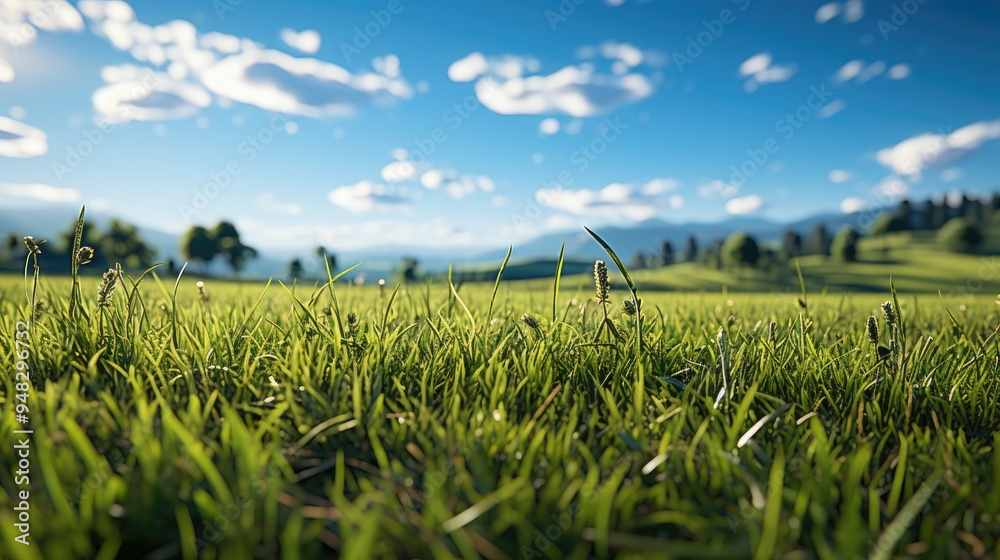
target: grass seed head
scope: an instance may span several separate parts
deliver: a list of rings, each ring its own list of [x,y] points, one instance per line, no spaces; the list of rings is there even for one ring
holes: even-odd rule
[[[608,275],[608,270],[606,264],[603,260],[596,260],[594,267],[594,273],[596,292],[596,300],[601,303],[610,303],[610,285]]]
[[[119,272],[116,268],[111,268],[103,274],[102,282],[99,288],[98,295],[97,304],[99,308],[102,308],[111,306],[111,298],[119,277]]]
[[[83,246],[79,248],[76,257],[78,265],[85,265],[90,263],[94,257],[95,253],[94,249],[88,246]]]
[[[622,304],[622,312],[626,315],[631,316],[635,316],[636,312],[635,304],[632,299],[625,299]]]
[[[22,239],[28,251],[29,255],[39,255],[42,253],[40,247],[41,243],[42,244],[46,242],[44,240],[40,241],[36,241],[33,236],[26,236]]]
[[[32,316],[32,320],[36,322],[40,320],[44,314],[48,307],[45,299],[38,299],[34,304],[33,312]]]
[[[869,341],[873,344],[877,345],[879,340],[879,333],[877,321],[874,316],[870,316],[867,321],[867,333]]]
[[[209,296],[205,290],[205,285],[203,281],[198,281],[196,284],[196,288],[197,288],[200,300],[203,304],[207,304],[209,300]]]
[[[724,327],[720,327],[717,336],[717,340],[720,347],[724,347],[726,343],[726,333]]]
[[[894,307],[892,301],[887,301],[882,304],[882,309],[887,325],[891,326],[895,325],[896,321],[896,315]]]
[[[540,325],[534,317],[527,313],[522,315],[522,321],[530,328],[537,331],[540,329]]]

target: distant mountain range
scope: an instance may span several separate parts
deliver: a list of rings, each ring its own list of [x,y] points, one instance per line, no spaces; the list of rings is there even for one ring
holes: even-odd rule
[[[846,224],[861,228],[861,214],[829,214],[817,215],[791,223],[781,223],[755,218],[733,218],[715,223],[698,223],[676,224],[658,220],[649,220],[630,227],[608,226],[598,229],[599,233],[625,260],[640,252],[657,253],[663,241],[670,240],[677,252],[683,250],[686,237],[692,234],[701,245],[724,238],[734,231],[742,230],[764,242],[777,241],[785,230],[794,229],[804,237],[820,223],[824,223],[831,233]],[[443,272],[451,263],[459,268],[473,268],[484,263],[492,264],[505,258],[506,248],[481,251],[467,249],[385,246],[358,251],[340,251],[331,246],[341,268],[363,261],[356,273],[363,273],[369,278],[389,276],[404,256],[419,259],[421,271],[431,273]],[[556,258],[565,239],[567,259],[595,259],[604,256],[602,249],[585,231],[568,230],[550,233],[516,245],[512,254],[512,262]],[[1,208],[0,213],[0,234],[33,235],[38,238],[54,239],[59,233],[66,231],[75,217],[75,211],[64,208]],[[248,277],[284,276],[290,258],[299,257],[308,263],[312,255],[308,249],[294,255],[275,251],[261,251],[258,257],[250,262],[243,274]],[[157,259],[173,259],[180,262],[179,239],[176,235],[138,225],[140,234],[146,243],[158,251]],[[103,230],[114,216],[99,212],[88,212],[88,222]],[[227,270],[218,262],[209,270],[216,274],[226,274]],[[315,270],[311,275],[322,275],[322,270]]]

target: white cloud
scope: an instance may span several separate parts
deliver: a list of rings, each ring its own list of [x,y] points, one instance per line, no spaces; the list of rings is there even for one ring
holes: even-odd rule
[[[0,156],[16,158],[28,158],[40,156],[46,154],[48,150],[47,136],[43,131],[19,121],[8,117],[0,116]]]
[[[856,59],[845,63],[835,74],[832,80],[836,83],[844,83],[853,80],[857,83],[861,84],[887,73],[888,78],[896,80],[903,79],[909,76],[911,72],[911,68],[909,64],[901,63],[893,65],[890,69],[885,61],[881,60],[877,60],[869,64],[865,60]]]
[[[0,83],[9,83],[14,80],[15,74],[13,67],[4,59],[0,58]]]
[[[821,5],[815,14],[815,18],[816,22],[821,24],[826,23],[842,15],[842,18],[845,23],[855,23],[863,18],[864,14],[864,5],[862,0],[848,0],[844,3],[836,2],[831,2]]]
[[[964,174],[963,169],[956,167],[952,167],[942,171],[940,174],[940,179],[945,182],[952,182],[957,180],[961,178]]]
[[[329,192],[328,198],[331,203],[347,210],[352,213],[364,213],[374,210],[382,210],[407,207],[409,203],[409,199],[395,189],[387,186],[369,181],[362,181],[355,184],[338,187]]]
[[[672,190],[676,190],[680,184],[676,178],[660,178],[652,179],[644,185],[641,190],[642,194],[649,196],[656,196]]]
[[[264,193],[255,198],[256,206],[269,212],[291,216],[299,216],[302,212],[302,207],[299,203],[279,201],[272,193]]]
[[[321,42],[320,34],[314,30],[305,30],[298,32],[288,28],[283,28],[279,33],[281,40],[289,46],[306,54],[314,54],[319,50]]]
[[[102,2],[83,0],[79,5],[97,34],[106,38],[119,50],[127,51],[137,60],[167,67],[166,73],[173,81],[166,101],[174,103],[179,90],[194,91],[190,87],[204,88],[218,96],[220,106],[229,101],[238,101],[266,110],[315,117],[350,114],[367,105],[384,105],[412,97],[412,88],[399,74],[399,61],[393,54],[374,59],[375,72],[355,74],[337,65],[312,58],[298,58],[283,52],[260,47],[252,40],[214,32],[201,35],[191,22],[177,20],[153,27],[137,21],[131,8],[125,2]],[[295,35],[300,47],[311,48],[309,31]]]
[[[898,80],[900,79],[904,79],[910,76],[911,72],[911,68],[910,65],[901,63],[893,66],[888,70],[888,76],[892,79]]]
[[[606,41],[600,45],[598,50],[603,57],[609,60],[618,61],[628,67],[634,67],[643,63],[644,55],[640,49],[629,43],[610,41]]]
[[[62,203],[75,202],[81,199],[81,194],[77,189],[56,187],[45,184],[22,184],[0,183],[0,195],[10,196],[11,197],[32,199],[38,201],[50,203]]]
[[[846,101],[840,99],[836,99],[820,108],[817,113],[820,119],[827,119],[837,114],[846,108]]]
[[[840,207],[841,212],[847,214],[851,214],[863,211],[869,206],[866,201],[857,197],[848,197],[841,202]]]
[[[441,188],[447,191],[452,198],[459,199],[479,191],[486,192],[493,192],[495,188],[494,181],[485,175],[461,174],[454,170],[448,169],[432,169],[422,173],[420,181],[426,189],[435,190]]]
[[[839,169],[835,169],[829,172],[828,177],[829,181],[835,183],[844,183],[850,181],[852,178],[852,174],[848,171]]]
[[[905,181],[895,176],[889,176],[881,181],[874,187],[873,192],[880,197],[894,198],[898,198],[906,196],[910,193],[910,185]]]
[[[726,212],[733,215],[743,215],[753,213],[760,210],[764,205],[762,198],[756,195],[750,195],[748,196],[733,198],[727,201],[725,205]]]
[[[538,72],[539,62],[532,58],[509,55],[487,58],[481,53],[475,52],[451,64],[448,69],[448,76],[455,82],[475,81],[475,92],[480,102],[494,112],[505,115],[558,113],[579,117],[591,116],[647,97],[653,93],[653,82],[644,74],[627,72],[620,75],[598,74],[591,63],[567,66],[549,75],[538,74],[526,75],[526,72]],[[616,44],[616,53],[621,54],[621,44]],[[621,56],[634,60],[630,54]]]
[[[406,159],[404,155],[404,159],[399,159],[387,165],[381,170],[380,174],[383,180],[390,182],[401,182],[411,180],[416,174],[416,166]]]
[[[639,189],[627,184],[612,183],[599,190],[540,189],[536,194],[536,201],[551,208],[579,216],[599,217],[615,220],[625,219],[635,221],[649,220],[662,208],[681,208],[684,203],[683,198],[677,195],[668,197],[656,196],[670,190],[669,187],[662,191],[671,179],[655,179]],[[657,191],[655,196],[647,191]]]
[[[559,132],[560,128],[560,124],[558,120],[554,118],[546,118],[540,122],[539,127],[539,132],[544,135],[553,135]]]
[[[403,78],[394,79],[384,75],[373,73],[355,75],[340,66],[314,59],[295,58],[279,51],[252,48],[241,53],[226,57],[202,71],[199,77],[206,88],[218,95],[267,110],[316,117],[327,115],[347,115],[368,104],[384,104],[412,97],[412,89]]]
[[[286,249],[290,247],[310,250],[317,245],[336,245],[338,250],[357,250],[396,244],[411,247],[452,247],[456,245],[473,245],[477,241],[470,232],[442,218],[435,218],[428,221],[414,222],[391,219],[378,219],[359,222],[350,221],[331,224],[297,223],[289,225],[276,225],[272,222],[246,219],[238,220],[236,224],[250,245],[263,248]]]
[[[897,174],[911,176],[919,176],[924,170],[934,167],[946,165],[970,153],[986,142],[1000,138],[1000,120],[972,123],[949,134],[924,133],[907,139],[894,146],[880,150],[876,154],[877,161]]]
[[[886,71],[887,67],[886,63],[882,60],[878,60],[867,66],[857,75],[856,80],[859,83],[864,83],[882,74]]]
[[[119,66],[107,66],[102,69],[101,76],[109,84],[93,92],[92,101],[95,110],[110,122],[116,123],[134,120],[149,121],[187,118],[196,115],[200,109],[207,107],[211,104],[211,95],[198,85],[173,79],[169,75],[146,68],[126,64]]]
[[[65,0],[3,0],[0,4],[0,41],[18,48],[32,43],[36,38],[38,29],[51,32],[60,32],[67,31],[78,32],[84,30],[83,19],[77,9]]]
[[[579,218],[575,218],[564,214],[554,214],[546,219],[545,224],[545,228],[551,230],[564,230],[575,229],[583,225]]]
[[[819,23],[825,23],[833,19],[839,15],[841,11],[841,6],[839,2],[830,2],[820,6],[815,13],[815,20]]]
[[[835,76],[835,79],[840,82],[845,82],[854,79],[864,69],[865,65],[864,61],[855,59],[846,63],[838,70]]]
[[[864,5],[862,0],[847,0],[844,5],[844,9],[843,18],[846,23],[854,23],[861,20],[864,15]]]
[[[749,78],[744,84],[744,89],[748,92],[756,91],[760,85],[786,81],[792,77],[797,71],[796,64],[780,65],[774,64],[770,53],[763,52],[746,59],[739,67],[739,74]]]
[[[739,191],[739,187],[720,180],[714,180],[700,185],[697,190],[699,197],[712,199],[717,198],[727,199],[736,195]]]

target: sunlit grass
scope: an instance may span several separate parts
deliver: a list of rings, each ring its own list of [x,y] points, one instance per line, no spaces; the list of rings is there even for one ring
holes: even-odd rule
[[[38,296],[48,303],[32,329],[32,548],[12,544],[15,457],[4,452],[0,480],[0,531],[7,554],[15,558],[172,557],[242,558],[355,556],[553,558],[659,553],[679,557],[888,557],[905,554],[935,558],[971,556],[996,549],[1000,508],[998,305],[994,293],[964,296],[960,307],[935,296],[899,294],[891,329],[881,307],[894,293],[856,295],[808,293],[801,308],[798,293],[697,295],[612,289],[608,305],[594,301],[594,285],[563,277],[560,289],[539,282],[389,286],[238,284],[147,276],[136,286],[126,275],[99,308],[99,279],[80,279],[80,313],[73,312],[73,280],[41,273]],[[29,316],[22,277],[0,277],[0,349],[5,363],[14,363],[14,322]],[[3,381],[1,431],[18,429],[12,406],[13,374]],[[867,320],[876,316],[876,343]]]

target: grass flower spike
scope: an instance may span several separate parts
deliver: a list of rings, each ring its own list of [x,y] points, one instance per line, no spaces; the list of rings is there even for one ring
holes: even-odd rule
[[[600,303],[605,304],[610,303],[610,285],[608,275],[608,271],[606,263],[602,260],[596,260],[594,267],[594,275],[596,291],[595,299]]]

